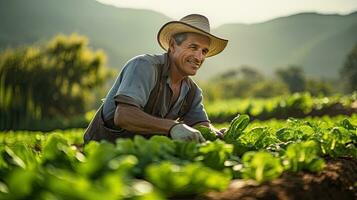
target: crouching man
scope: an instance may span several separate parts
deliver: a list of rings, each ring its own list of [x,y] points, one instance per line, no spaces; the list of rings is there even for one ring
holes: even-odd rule
[[[105,101],[98,111],[85,132],[84,138],[85,144],[92,140],[107,140],[113,142],[118,138],[125,138],[132,137],[138,134],[148,138],[154,135],[165,135],[177,140],[205,142],[199,131],[191,127],[198,125],[203,125],[209,127],[216,132],[218,136],[222,136],[223,132],[214,128],[210,123],[202,102],[202,91],[189,76],[194,76],[201,67],[206,57],[214,56],[224,50],[228,41],[210,34],[210,26],[207,18],[197,14],[192,14],[184,17],[179,21],[171,21],[162,26],[157,36],[159,45],[167,52],[161,55],[142,55],[135,57],[127,62],[106,97]]]

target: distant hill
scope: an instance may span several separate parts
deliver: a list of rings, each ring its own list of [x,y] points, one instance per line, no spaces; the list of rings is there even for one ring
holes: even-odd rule
[[[357,11],[346,16],[334,15],[324,15],[313,13],[305,13],[279,18],[262,23],[252,24],[226,24],[212,31],[218,35],[229,39],[228,47],[222,54],[208,59],[199,73],[198,78],[205,79],[225,70],[246,65],[252,66],[267,73],[271,73],[277,68],[292,64],[302,65],[309,75],[324,77],[337,77],[339,69],[342,65],[347,54],[357,41]],[[156,41],[156,33],[162,25],[171,19],[161,14],[152,11],[121,8],[102,4],[93,0],[0,0],[0,49],[29,44],[42,40],[48,39],[59,33],[69,34],[73,32],[77,32],[90,38],[91,45],[95,48],[104,49],[108,55],[109,65],[118,69],[129,59],[137,54],[162,52]]]
[[[229,24],[218,27],[216,31],[218,34],[230,39],[227,49],[216,59],[211,59],[209,67],[222,65],[228,67],[236,67],[244,64],[252,66],[265,72],[270,73],[278,67],[283,67],[292,64],[303,66],[306,73],[314,76],[325,77],[337,77],[338,71],[342,66],[347,54],[357,42],[357,12],[353,13],[345,16],[337,15],[324,15],[313,13],[303,13],[286,17],[278,18],[267,22],[249,25],[239,24]],[[218,69],[213,67],[209,70],[212,74],[216,73]]]
[[[40,40],[48,39],[59,33],[69,34],[75,32],[82,34],[90,38],[90,44],[95,48],[100,48],[105,50],[108,55],[111,67],[119,68],[130,58],[136,55],[151,52],[162,52],[156,41],[156,33],[163,24],[171,19],[161,14],[155,12],[144,10],[124,9],[102,4],[93,0],[0,0],[0,48],[12,47],[26,44],[30,44]]]

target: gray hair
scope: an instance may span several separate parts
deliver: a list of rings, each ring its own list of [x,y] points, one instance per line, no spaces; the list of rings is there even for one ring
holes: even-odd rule
[[[181,32],[183,33],[178,33],[174,35],[173,34],[173,38],[175,42],[177,45],[181,45],[183,41],[184,42],[187,38],[187,32]]]

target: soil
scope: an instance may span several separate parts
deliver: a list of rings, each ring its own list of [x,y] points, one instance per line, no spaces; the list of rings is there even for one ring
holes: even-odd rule
[[[229,189],[223,192],[210,192],[196,199],[223,200],[231,200],[235,199],[250,200],[266,200],[270,199],[289,200],[351,200],[357,200],[357,159],[347,158],[336,158],[338,159],[325,158],[327,165],[323,171],[317,174],[302,172],[295,174],[285,173],[283,176],[276,180],[259,185],[251,181],[233,181]]]

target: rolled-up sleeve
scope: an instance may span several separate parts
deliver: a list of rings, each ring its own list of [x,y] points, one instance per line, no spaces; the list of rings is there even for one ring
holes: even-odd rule
[[[123,103],[133,105],[138,107],[143,108],[146,104],[150,95],[151,90],[154,88],[157,78],[157,70],[154,64],[142,58],[137,58],[127,63],[122,73],[122,80],[118,89],[114,97],[115,103]]]
[[[201,122],[209,122],[209,120],[206,112],[203,105],[203,101],[202,90],[199,88],[197,88],[193,102],[189,111],[184,117],[183,119],[184,123],[191,126]]]

